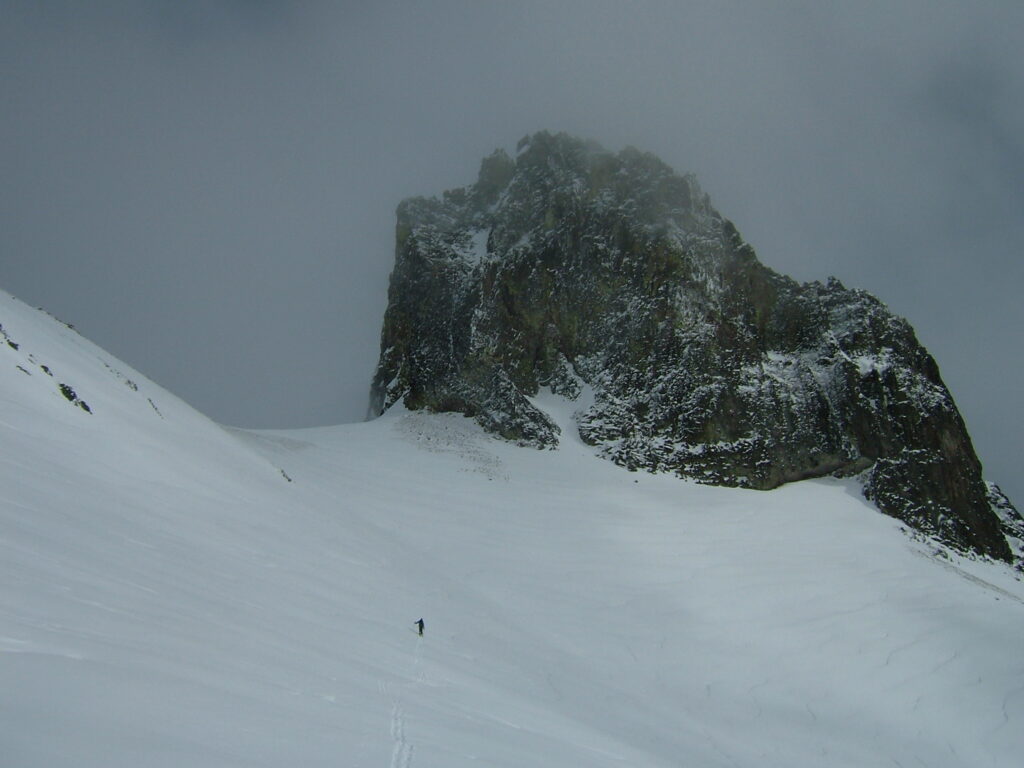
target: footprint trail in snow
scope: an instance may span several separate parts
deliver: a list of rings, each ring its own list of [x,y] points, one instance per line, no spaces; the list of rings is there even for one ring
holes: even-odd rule
[[[403,703],[403,686],[399,686],[398,693],[392,696],[392,703],[390,727],[390,734],[394,744],[389,768],[411,768],[414,748],[408,741],[405,734],[405,713]],[[413,659],[413,685],[420,685],[423,681],[423,674],[420,668],[420,649],[422,641],[421,636],[416,643]],[[390,688],[387,683],[381,682],[380,687],[381,692],[386,694],[390,693]]]

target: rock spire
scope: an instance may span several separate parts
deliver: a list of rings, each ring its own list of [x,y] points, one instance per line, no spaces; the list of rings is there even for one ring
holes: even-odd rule
[[[1009,561],[1012,555],[968,433],[936,364],[907,324],[870,295],[837,282],[800,284],[763,266],[732,223],[717,212],[691,175],[679,175],[654,156],[630,148],[617,153],[563,134],[538,133],[521,141],[515,158],[500,150],[483,160],[476,183],[433,198],[409,198],[398,207],[395,262],[382,334],[382,351],[370,394],[372,416],[401,400],[409,408],[462,412],[506,439],[541,448],[557,445],[560,429],[529,400],[543,386],[581,403],[576,422],[581,438],[609,459],[633,470],[668,471],[709,483],[758,489],[830,474],[861,476],[865,494],[880,510],[962,549]]]

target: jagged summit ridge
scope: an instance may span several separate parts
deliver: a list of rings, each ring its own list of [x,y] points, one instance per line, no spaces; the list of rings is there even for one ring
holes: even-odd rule
[[[1008,560],[1010,552],[963,421],[931,358],[907,323],[866,292],[847,289],[836,280],[802,285],[763,266],[732,223],[717,212],[692,175],[679,175],[654,156],[631,148],[615,153],[564,134],[539,133],[521,141],[515,158],[500,150],[483,160],[477,183],[434,198],[409,198],[398,207],[395,262],[382,334],[382,353],[371,391],[372,416],[401,400],[407,407],[462,412],[507,439],[538,447],[557,445],[559,428],[528,400],[544,385],[574,400],[582,385],[592,389],[594,403],[577,414],[579,435],[608,458],[628,468],[673,472],[709,483],[767,489],[792,481],[831,474],[865,474],[865,493],[881,510],[959,546]]]

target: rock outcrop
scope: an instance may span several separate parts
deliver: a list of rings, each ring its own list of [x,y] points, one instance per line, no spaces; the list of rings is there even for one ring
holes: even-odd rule
[[[529,398],[545,385],[573,400],[584,390],[592,397],[576,416],[580,437],[610,459],[628,468],[671,472],[710,483],[767,490],[792,481],[834,474],[862,476],[865,495],[886,513],[960,548],[1007,560],[1012,556],[967,430],[933,360],[907,323],[866,292],[847,289],[838,282],[800,284],[763,266],[732,224],[714,209],[691,175],[679,176],[657,158],[631,148],[615,154],[570,136],[540,133],[523,140],[514,159],[500,150],[483,161],[477,183],[431,199],[407,199],[398,208],[396,254],[382,336],[382,351],[371,394],[371,415],[402,401],[407,407],[462,412],[506,439],[541,448],[557,445],[559,429]]]

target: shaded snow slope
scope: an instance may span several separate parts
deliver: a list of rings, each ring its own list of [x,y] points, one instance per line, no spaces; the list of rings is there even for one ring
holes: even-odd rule
[[[399,768],[479,766],[1016,766],[1024,749],[1024,589],[1006,566],[933,557],[933,547],[900,535],[898,522],[873,512],[849,484],[816,480],[765,493],[698,486],[666,476],[635,475],[596,458],[580,443],[566,440],[558,451],[534,451],[495,441],[463,417],[394,411],[371,423],[293,432],[228,432],[56,322],[0,293],[0,326],[14,345],[0,345],[0,764],[14,766],[345,766]],[[566,425],[573,409],[546,394],[533,402]],[[66,382],[91,413],[66,397],[58,384]],[[412,623],[423,616],[427,634],[419,639]]]

